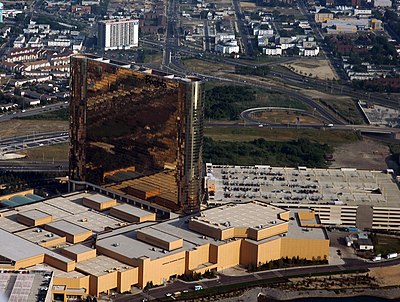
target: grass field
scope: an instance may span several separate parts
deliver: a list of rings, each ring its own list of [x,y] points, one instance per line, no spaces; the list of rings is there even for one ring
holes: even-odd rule
[[[354,101],[350,99],[342,98],[337,98],[333,99],[333,98],[329,101],[323,101],[324,104],[327,104],[335,109],[341,115],[350,121],[351,123],[356,124],[364,124],[364,121],[360,115],[360,114]]]
[[[0,138],[2,139],[10,137],[29,135],[33,135],[35,133],[57,131],[64,131],[68,129],[69,125],[68,121],[61,121],[25,120],[17,119],[19,120],[15,120],[5,121],[0,123]]]
[[[53,111],[31,116],[18,118],[18,119],[25,120],[37,120],[56,121],[68,121],[69,119],[69,111],[66,107],[62,109]]]
[[[68,143],[62,143],[64,144],[59,144],[41,147],[39,148],[27,149],[23,151],[17,152],[17,154],[23,154],[27,156],[22,160],[34,161],[37,160],[45,160],[49,161],[50,160],[59,161],[68,160],[68,157],[69,147]]]
[[[313,142],[325,143],[334,146],[341,145],[341,144],[354,142],[360,140],[359,136],[355,133],[350,131],[330,130],[304,129],[278,129],[265,127],[263,128],[245,127],[241,128],[223,127],[212,127],[204,129],[205,136],[209,137],[215,140],[230,141],[249,141],[260,138],[263,138],[267,140],[278,141],[286,141],[295,140],[299,138],[303,138],[308,139]]]
[[[308,115],[304,115],[300,112],[290,111],[265,111],[263,112],[254,114],[253,117],[258,121],[266,123],[276,123],[278,122],[282,124],[289,123],[293,124],[297,123],[304,124],[323,124],[323,119]]]
[[[196,72],[201,73],[207,73],[207,74],[211,73],[226,72],[234,72],[235,70],[234,66],[229,65],[221,63],[217,63],[213,62],[213,63],[201,60],[195,59],[183,59],[183,64],[189,69]]]
[[[149,63],[160,64],[162,63],[163,53],[160,51],[156,51],[153,49],[145,49],[144,59],[144,63]]]
[[[376,236],[376,240],[372,241],[377,242],[374,246],[375,254],[380,254],[385,255],[389,253],[399,253],[400,251],[400,238],[392,236],[386,236],[381,234],[377,234]]]

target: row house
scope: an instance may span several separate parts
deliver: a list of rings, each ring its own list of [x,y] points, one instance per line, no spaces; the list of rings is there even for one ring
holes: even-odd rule
[[[29,71],[42,68],[48,66],[50,66],[50,63],[46,60],[38,60],[40,61],[26,62],[22,65],[24,66],[26,71]]]

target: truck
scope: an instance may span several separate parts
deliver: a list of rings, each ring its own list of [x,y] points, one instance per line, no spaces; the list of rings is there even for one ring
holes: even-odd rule
[[[391,253],[387,254],[386,258],[388,259],[392,259],[397,257],[398,255],[398,253]]]

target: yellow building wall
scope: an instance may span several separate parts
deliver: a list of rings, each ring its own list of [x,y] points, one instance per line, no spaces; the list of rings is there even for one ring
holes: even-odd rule
[[[301,258],[305,258],[311,260],[314,256],[314,258],[321,257],[323,260],[325,255],[327,258],[329,255],[329,240],[319,239],[307,239],[285,238],[281,238],[282,243],[281,248],[281,253],[282,257],[288,257],[290,258],[299,256]]]
[[[235,233],[235,229],[233,228],[229,228],[229,229],[222,230],[220,231],[220,235],[219,239],[221,240],[224,240],[229,239],[234,237]]]
[[[287,212],[281,213],[280,212],[279,217],[280,219],[288,221],[290,217],[290,211],[285,211]]]
[[[76,243],[82,242],[92,237],[92,231],[88,230],[87,232],[84,232],[80,234],[76,235],[70,237],[68,233],[67,236],[67,240],[68,242],[68,237],[72,238],[71,239],[71,241],[69,242]]]
[[[198,232],[198,233],[206,235],[206,236],[218,239],[222,238],[221,237],[221,230],[218,228],[216,228],[206,225],[195,220],[190,220],[189,223],[189,228],[194,231]]]
[[[64,286],[67,288],[85,288],[88,293],[89,289],[89,281],[90,277],[88,276],[83,276],[85,277],[77,278],[58,277],[54,277],[53,279],[54,285],[59,285]]]
[[[112,289],[117,288],[118,284],[117,283],[117,271],[115,271],[99,276],[95,276],[91,275],[90,278],[90,285],[89,292],[91,295],[98,296],[102,292],[108,293],[108,291]]]
[[[248,234],[248,228],[234,228],[234,236],[232,237],[243,238],[247,238]]]
[[[77,254],[70,252],[67,250],[62,250],[62,254],[69,258],[74,260],[77,262],[79,262],[94,258],[96,257],[96,250],[92,249],[94,250],[87,251],[83,253]]]
[[[56,246],[66,242],[66,237],[59,237],[51,240],[49,240],[45,242],[40,242],[40,246],[47,247]]]
[[[19,269],[28,267],[33,266],[37,264],[40,264],[44,262],[45,256],[44,254],[41,254],[36,256],[28,258],[22,260],[16,261],[15,265],[15,269]]]
[[[250,264],[251,263],[255,265],[258,263],[258,245],[255,244],[246,240],[242,240],[240,256],[240,264],[246,266]]]
[[[176,275],[180,275],[185,273],[186,262],[185,257],[185,250],[171,255],[167,255],[161,258],[152,260],[148,258],[142,260],[141,266],[139,266],[139,271],[141,268],[141,276],[139,276],[139,286],[142,287],[146,286],[147,282],[152,281],[154,285],[161,285],[164,281],[168,281],[170,278],[170,276]]]
[[[119,271],[117,275],[117,290],[122,293],[131,290],[131,286],[137,284],[138,282],[138,272],[139,272],[138,268],[134,268],[124,271]]]
[[[59,269],[63,271],[68,272],[73,271],[75,268],[75,261],[71,260],[69,262],[65,262],[60,260],[56,258],[46,254],[44,258],[44,262],[49,265]]]
[[[297,214],[299,218],[300,221],[305,220],[314,220],[315,218],[315,213],[312,211],[308,212],[298,212]]]
[[[286,222],[275,225],[262,229],[249,229],[248,234],[249,234],[249,238],[251,238],[258,241],[261,240],[278,235],[279,234],[286,233],[288,230],[288,222]]]
[[[261,263],[262,264],[268,262],[272,260],[276,260],[282,258],[281,238],[277,238],[277,239],[269,241],[259,245],[258,248],[258,253],[257,262],[255,263],[257,266]]]
[[[180,248],[183,246],[183,239],[178,239],[178,238],[174,241],[171,242],[163,240],[163,238],[159,238],[139,231],[137,233],[137,239],[169,251]]]
[[[217,270],[222,270],[239,264],[240,262],[240,258],[241,240],[232,240],[234,241],[227,242],[227,243],[216,246],[216,257],[217,261],[210,261],[213,263],[217,263]]]
[[[52,216],[45,217],[40,219],[36,219],[36,220],[26,217],[22,216],[24,215],[17,214],[17,220],[18,222],[28,226],[37,226],[50,223],[52,222]]]
[[[209,258],[211,258],[209,256],[210,244],[204,244],[206,245],[199,246],[197,247],[193,250],[186,251],[187,263],[186,267],[187,267],[186,273],[191,273],[188,271],[190,271],[196,268],[200,265],[204,263],[211,262]]]

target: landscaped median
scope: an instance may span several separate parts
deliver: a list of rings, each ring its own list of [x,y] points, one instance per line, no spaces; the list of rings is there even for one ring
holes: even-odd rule
[[[180,296],[172,298],[175,300],[179,300],[198,299],[207,297],[211,301],[222,298],[233,297],[239,296],[249,289],[257,287],[271,287],[276,288],[287,287],[292,281],[288,279],[299,278],[311,278],[321,276],[330,276],[339,275],[342,279],[344,275],[348,276],[352,274],[364,274],[368,272],[368,269],[349,270],[343,271],[338,268],[337,269],[329,272],[313,273],[295,274],[283,277],[276,277],[265,279],[260,279],[244,282],[240,282],[240,276],[237,283],[223,284],[216,286],[204,288],[200,290],[186,292],[182,292]],[[171,297],[158,298],[158,301],[171,301]],[[348,277],[354,279],[354,276]],[[261,277],[259,274],[257,278]],[[287,269],[286,272],[291,269]],[[260,275],[262,272],[258,272]],[[233,280],[229,282],[235,282]]]

